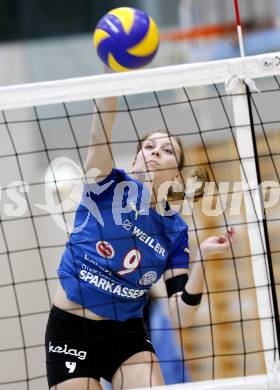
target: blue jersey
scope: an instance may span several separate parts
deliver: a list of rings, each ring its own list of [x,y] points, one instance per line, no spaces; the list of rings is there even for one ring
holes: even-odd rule
[[[187,268],[189,263],[187,225],[178,214],[168,216],[159,214],[155,209],[150,207],[150,193],[145,184],[128,176],[123,170],[113,169],[110,175],[100,182],[91,184],[85,184],[81,202],[76,211],[74,229],[66,246],[58,271],[59,278],[68,298],[99,315],[111,319],[123,321],[129,318],[142,317],[142,311],[152,284],[158,280],[166,269]],[[166,214],[172,214],[172,208]]]

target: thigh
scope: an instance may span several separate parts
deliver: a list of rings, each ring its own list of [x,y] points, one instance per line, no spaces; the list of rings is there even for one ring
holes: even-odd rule
[[[163,379],[158,360],[155,354],[151,352],[147,351],[143,351],[136,354],[127,359],[118,369],[115,373],[112,379],[112,384],[113,390],[119,390],[125,388],[135,388],[157,386],[164,385]]]
[[[51,386],[51,390],[78,390],[76,389],[83,390],[102,390],[102,387],[98,381],[92,378],[75,378],[60,383],[52,387]]]
[[[46,328],[45,338],[46,360],[47,375],[49,387],[55,389],[69,389],[77,390],[76,380],[81,383],[82,389],[94,389],[98,387],[91,387],[100,380],[100,370],[98,364],[98,360],[99,356],[96,352],[99,346],[95,347],[95,343],[90,334],[90,330],[88,324],[90,321],[90,326],[94,325],[94,321],[85,319],[70,313],[68,313],[56,308],[52,308]]]

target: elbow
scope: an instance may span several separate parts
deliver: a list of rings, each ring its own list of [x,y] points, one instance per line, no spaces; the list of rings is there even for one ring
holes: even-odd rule
[[[189,328],[189,327],[193,325],[193,321],[197,311],[200,305],[201,295],[203,294],[199,294],[200,297],[199,302],[190,302],[193,304],[186,304],[181,298],[181,296],[174,296],[170,298],[169,299],[169,308],[172,321],[177,329]]]

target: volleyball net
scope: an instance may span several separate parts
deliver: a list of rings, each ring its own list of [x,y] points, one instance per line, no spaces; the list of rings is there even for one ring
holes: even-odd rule
[[[108,114],[97,109],[95,100],[102,97],[119,96],[119,103],[113,131],[112,148],[115,165],[129,173],[139,139],[150,130],[161,129],[179,137],[184,144],[187,161],[183,171],[187,175],[195,167],[206,167],[210,175],[203,198],[195,203],[188,196],[176,203],[189,226],[191,262],[201,241],[211,235],[223,234],[228,226],[235,226],[239,240],[226,255],[209,259],[205,268],[205,290],[202,302],[191,328],[174,330],[179,354],[173,357],[172,350],[161,359],[163,366],[178,361],[188,373],[181,380],[193,382],[179,385],[188,388],[252,388],[256,389],[279,388],[279,318],[280,246],[279,242],[280,194],[279,180],[280,170],[280,86],[278,77],[280,73],[280,52],[253,57],[159,68],[149,70],[0,88],[0,186],[1,206],[0,245],[1,272],[0,277],[0,388],[5,390],[46,389],[44,342],[44,331],[54,292],[58,283],[56,271],[73,223],[74,214],[79,201],[80,189],[76,186],[77,178],[81,176],[89,143],[92,118],[97,115],[101,122]],[[151,322],[151,334],[162,340],[167,340],[173,323]],[[167,297],[163,288],[154,293],[154,302],[166,307]]]

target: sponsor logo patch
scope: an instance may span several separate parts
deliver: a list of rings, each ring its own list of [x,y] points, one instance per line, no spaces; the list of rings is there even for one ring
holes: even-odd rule
[[[136,204],[135,206],[134,202],[130,202],[130,206],[133,211],[134,211],[135,215],[135,220],[137,220],[138,216],[145,211],[144,209],[138,210],[137,209]]]
[[[146,245],[164,258],[165,255],[166,250],[165,249],[154,237],[150,236],[135,225],[134,225],[127,219],[125,219],[122,224],[122,226],[125,230],[130,231],[132,235],[136,237]]]
[[[119,284],[112,280],[108,280],[84,269],[82,269],[79,274],[79,278],[90,285],[93,285],[109,293],[123,297],[131,299],[135,299],[141,297],[147,293],[147,289],[130,289]]]
[[[55,353],[69,355],[74,356],[81,360],[83,360],[86,358],[87,352],[85,351],[79,351],[76,349],[72,348],[68,348],[68,346],[69,345],[65,344],[62,346],[57,345],[57,346],[52,345],[52,343],[50,340],[49,345],[49,353]]]
[[[150,285],[151,284],[155,282],[157,278],[157,275],[155,271],[148,271],[150,272],[146,272],[139,281],[139,285],[144,286]]]
[[[98,241],[96,244],[96,249],[99,255],[103,257],[108,259],[112,259],[114,257],[115,253],[114,249],[110,243],[106,241]]]

